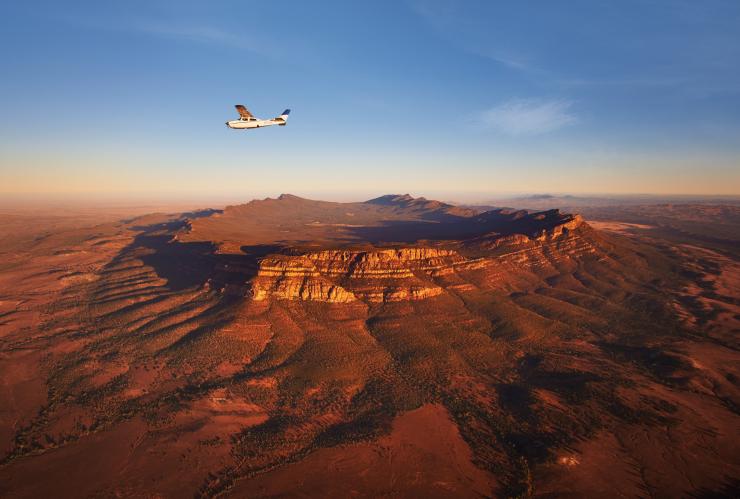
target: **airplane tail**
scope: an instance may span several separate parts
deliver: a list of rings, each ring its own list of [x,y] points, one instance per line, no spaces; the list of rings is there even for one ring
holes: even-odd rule
[[[287,123],[288,117],[289,117],[290,109],[286,109],[279,117],[275,118],[275,121],[279,121],[279,125],[284,127]]]

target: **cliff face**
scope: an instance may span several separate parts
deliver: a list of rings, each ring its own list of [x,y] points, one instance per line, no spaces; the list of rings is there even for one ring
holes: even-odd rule
[[[440,287],[421,278],[465,261],[456,251],[431,248],[402,248],[369,251],[331,250],[312,252],[297,256],[274,255],[261,260],[257,275],[251,282],[251,295],[256,301],[270,298],[333,302],[349,302],[359,299],[369,302],[381,302],[422,299],[443,293]]]
[[[530,272],[556,272],[558,267],[573,259],[596,251],[594,244],[585,236],[591,230],[577,215],[551,228],[537,231],[531,235],[517,234],[502,236],[492,234],[466,241],[448,243],[443,247],[411,247],[365,250],[337,249],[308,252],[298,255],[270,255],[260,261],[256,276],[248,283],[248,295],[258,301],[270,299],[312,301],[343,303],[359,300],[370,303],[423,300],[443,294],[446,290],[463,291],[467,289],[505,287]]]
[[[251,295],[254,300],[261,301],[271,297],[278,299],[313,301],[320,301],[334,303],[344,303],[357,300],[355,295],[338,284],[332,282],[320,273],[312,261],[304,256],[289,257],[277,256],[265,257],[261,262],[257,275],[251,282]]]

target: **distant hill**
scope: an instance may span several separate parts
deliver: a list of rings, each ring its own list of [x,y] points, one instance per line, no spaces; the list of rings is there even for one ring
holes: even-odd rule
[[[408,195],[388,195],[357,203],[342,203],[310,200],[287,194],[274,199],[255,200],[242,205],[228,206],[220,213],[190,221],[187,229],[177,236],[182,241],[208,241],[218,244],[222,251],[241,252],[241,246],[275,245],[352,245],[398,243],[407,243],[425,239],[434,240],[452,239],[497,230],[510,230],[507,225],[514,214],[500,210],[493,210],[484,217],[481,210],[465,208],[421,197],[416,199]],[[530,231],[546,226],[532,218]]]

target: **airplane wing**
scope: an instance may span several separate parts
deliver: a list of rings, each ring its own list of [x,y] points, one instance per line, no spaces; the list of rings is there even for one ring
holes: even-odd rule
[[[239,113],[241,117],[246,119],[250,118],[254,118],[254,116],[247,110],[245,106],[241,105],[236,105],[235,107]]]

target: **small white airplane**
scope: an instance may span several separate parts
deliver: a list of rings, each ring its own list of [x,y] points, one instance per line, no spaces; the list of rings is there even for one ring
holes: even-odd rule
[[[257,128],[275,125],[285,126],[289,117],[290,109],[286,109],[280,116],[269,120],[258,119],[247,110],[245,106],[241,105],[236,105],[235,107],[241,116],[238,120],[228,121],[225,123],[229,128],[236,129],[248,129]]]

